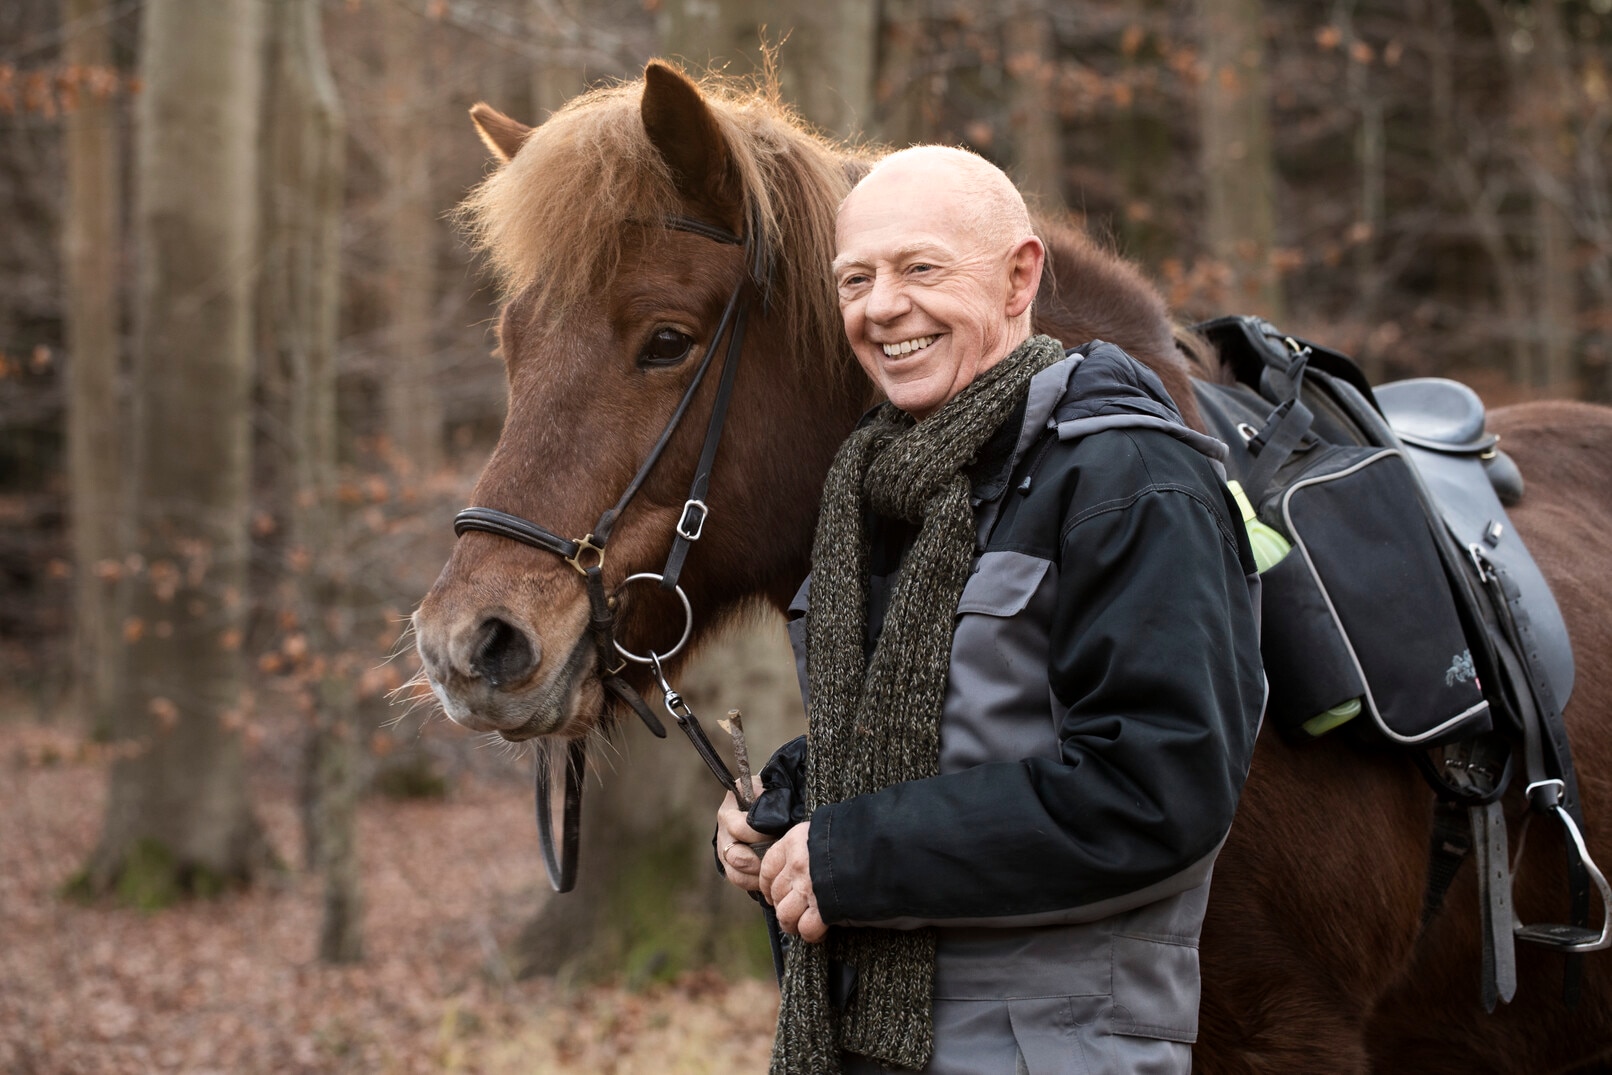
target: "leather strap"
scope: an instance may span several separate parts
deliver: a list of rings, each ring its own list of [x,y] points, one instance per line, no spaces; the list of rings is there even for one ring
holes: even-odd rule
[[[1494,593],[1497,614],[1512,649],[1527,666],[1518,691],[1524,738],[1524,761],[1531,808],[1550,814],[1558,805],[1571,817],[1581,833],[1586,830],[1565,724],[1532,634],[1519,589],[1502,567],[1475,554]],[[1572,840],[1565,840],[1570,907],[1570,923],[1577,927],[1588,927],[1590,876]],[[1582,986],[1582,955],[1570,953],[1565,956],[1564,1001],[1571,1007],[1578,1003]]]
[[[583,788],[586,764],[586,739],[575,739],[566,744],[565,769],[560,843],[556,850],[553,826],[551,772],[555,743],[544,741],[538,743],[535,772],[535,808],[540,844],[550,882],[556,892],[569,892],[575,885],[580,831]]]
[[[685,560],[692,545],[701,536],[708,511],[705,504],[711,472],[722,435],[735,381],[746,328],[748,306],[738,308],[726,352],[723,370],[713,404],[705,439],[682,515],[675,530],[673,543],[662,575],[661,588],[669,591],[675,589]]]
[[[1498,1001],[1510,1002],[1514,998],[1517,984],[1511,900],[1511,880],[1507,855],[1507,839],[1503,809],[1497,800],[1484,805],[1471,807],[1468,812],[1472,833],[1472,844],[1478,876],[1479,900],[1482,924],[1482,998],[1486,1012],[1492,1013]]]
[[[456,514],[454,521],[454,530],[456,538],[471,530],[486,532],[554,553],[568,560],[574,558],[580,547],[579,543],[562,537],[523,518],[493,509],[481,507],[468,507]]]
[[[663,218],[662,223],[667,227],[702,236],[724,244],[742,246],[746,243],[744,238],[716,225],[690,217],[674,215]]]

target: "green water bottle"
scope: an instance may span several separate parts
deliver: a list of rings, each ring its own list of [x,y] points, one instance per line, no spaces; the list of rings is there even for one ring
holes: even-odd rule
[[[1262,574],[1284,558],[1290,551],[1291,545],[1278,531],[1259,520],[1257,514],[1239,482],[1231,479],[1227,484],[1241,510],[1242,518],[1250,543],[1258,572]]]
[[[1257,570],[1262,574],[1286,557],[1291,550],[1291,545],[1281,533],[1261,521],[1239,482],[1231,480],[1227,484],[1239,506],[1254,557]],[[1361,712],[1361,698],[1354,698],[1328,709],[1304,722],[1301,726],[1306,735],[1317,737],[1353,719]]]

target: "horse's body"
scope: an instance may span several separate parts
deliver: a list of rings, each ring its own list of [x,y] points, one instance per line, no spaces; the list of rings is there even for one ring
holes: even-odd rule
[[[802,132],[765,99],[699,91],[671,71],[652,64],[642,89],[626,87],[579,100],[535,133],[478,105],[481,135],[506,164],[476,198],[471,211],[513,293],[499,330],[511,385],[509,421],[473,497],[576,538],[625,485],[672,409],[743,265],[738,249],[653,225],[673,212],[742,233],[749,203],[776,256],[771,304],[753,314],[729,425],[710,493],[711,519],[683,574],[700,634],[750,600],[782,605],[806,571],[816,502],[832,453],[870,397],[841,339],[827,269],[834,206],[866,163]],[[1264,734],[1232,833],[1220,856],[1202,942],[1203,1003],[1196,1063],[1204,1072],[1564,1070],[1612,1056],[1612,956],[1586,956],[1582,1003],[1572,1011],[1561,1002],[1562,957],[1522,946],[1516,1002],[1486,1016],[1479,1003],[1478,911],[1468,866],[1425,936],[1419,929],[1433,798],[1406,758],[1336,737],[1299,749]],[[587,603],[577,575],[561,560],[486,533],[467,533],[415,617],[423,662],[450,715],[468,726],[516,738],[589,735],[606,712],[586,634]],[[1528,480],[1528,495],[1512,516],[1556,590],[1578,654],[1577,686],[1567,712],[1594,857],[1611,861],[1612,728],[1596,722],[1612,693],[1612,411],[1583,405],[1541,403],[1512,408],[1491,417]],[[1049,227],[1050,280],[1038,304],[1038,327],[1070,343],[1108,338],[1157,369],[1179,401],[1192,399],[1162,299],[1134,270],[1076,233]],[[604,564],[609,586],[665,560],[714,388],[708,382],[613,539]],[[1564,920],[1563,839],[1553,821],[1534,820],[1515,884],[1523,920]],[[648,603],[637,589],[623,592],[619,630],[641,649],[677,632],[679,613]],[[1523,806],[1515,791],[1507,801],[1514,847]],[[690,338],[690,357],[666,359]]]

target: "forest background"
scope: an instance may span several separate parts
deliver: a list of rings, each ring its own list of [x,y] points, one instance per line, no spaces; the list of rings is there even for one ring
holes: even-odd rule
[[[550,898],[531,831],[529,756],[485,744],[436,716],[403,628],[451,545],[450,523],[499,430],[506,391],[489,332],[497,295],[448,215],[490,165],[465,116],[478,98],[532,123],[590,85],[635,76],[653,55],[748,78],[770,45],[782,94],[823,130],[854,141],[965,143],[1006,167],[1042,210],[1067,214],[1148,269],[1182,320],[1249,312],[1358,357],[1374,379],[1442,374],[1468,380],[1493,404],[1546,394],[1612,402],[1612,0],[1086,0],[775,0],[11,0],[0,7],[0,759],[0,1067],[8,1071],[706,1071],[762,1068],[775,1004],[757,915],[708,868],[711,797],[692,753],[628,730],[591,787],[580,892]],[[743,708],[759,754],[801,727],[778,625],[756,621],[707,652],[679,686],[699,713]]]

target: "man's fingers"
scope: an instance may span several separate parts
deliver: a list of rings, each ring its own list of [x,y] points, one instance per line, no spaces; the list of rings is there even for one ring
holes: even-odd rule
[[[766,841],[768,837],[749,826],[747,812],[738,806],[734,794],[730,791],[725,796],[718,813],[718,828],[729,839],[742,844],[748,844]]]
[[[735,842],[728,845],[722,856],[725,866],[732,870],[759,877],[761,858],[748,846],[742,842]]]
[[[787,856],[783,853],[776,850],[780,844],[775,842],[765,855],[761,859],[759,867],[759,878],[765,892],[771,897],[772,889],[787,860]]]
[[[827,927],[822,920],[815,903],[809,903],[807,909],[801,914],[796,923],[797,934],[802,940],[812,943],[819,943],[826,937]]]
[[[775,910],[780,927],[785,932],[811,943],[821,942],[828,932],[814,901],[800,889],[791,889],[775,904]]]
[[[805,896],[797,890],[790,890],[776,901],[774,905],[780,928],[785,932],[792,935],[798,935],[798,922],[808,908]]]

